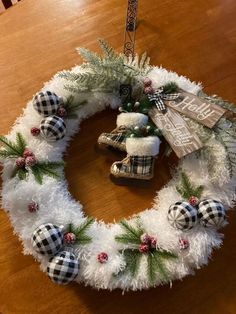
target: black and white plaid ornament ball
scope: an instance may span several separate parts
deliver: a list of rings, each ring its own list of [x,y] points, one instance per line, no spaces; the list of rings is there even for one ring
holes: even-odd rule
[[[187,202],[183,201],[184,202],[180,201],[170,206],[167,217],[170,224],[175,228],[182,230],[188,230],[195,226],[197,223],[197,210]]]
[[[45,117],[56,114],[59,107],[63,105],[63,99],[59,97],[54,93],[49,91],[44,91],[46,92],[40,92],[36,94],[33,100],[33,106],[36,111],[41,115]]]
[[[225,213],[225,209],[222,203],[218,201],[211,199],[207,199],[200,202],[198,208],[198,216],[200,221],[201,222],[199,223],[205,227],[213,227],[218,228],[222,227],[225,223],[226,216]]]
[[[54,255],[62,248],[63,242],[63,236],[61,228],[57,226],[50,223],[46,223],[48,224],[43,224],[36,228],[32,235],[31,239],[34,250],[39,253],[45,255]]]
[[[77,275],[78,275],[79,269],[79,263],[74,254],[70,252],[64,251],[62,251],[50,259],[47,266],[47,271],[48,275],[53,282],[55,283],[64,285],[74,280]]]
[[[55,115],[51,116],[50,116],[43,119],[40,124],[40,133],[43,138],[50,142],[51,141],[56,141],[61,139],[65,136],[66,132],[66,127],[65,123],[63,119]]]

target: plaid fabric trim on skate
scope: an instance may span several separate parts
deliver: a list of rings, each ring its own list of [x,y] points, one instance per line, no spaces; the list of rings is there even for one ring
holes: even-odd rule
[[[134,173],[142,175],[150,174],[152,171],[153,157],[151,156],[134,156],[130,157],[131,162],[130,163],[130,169],[132,173]]]

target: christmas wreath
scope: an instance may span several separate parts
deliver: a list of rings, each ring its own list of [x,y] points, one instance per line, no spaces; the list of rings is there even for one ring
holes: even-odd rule
[[[46,272],[52,281],[58,284],[66,284],[72,281],[83,282],[96,288],[132,290],[144,289],[180,279],[206,264],[214,248],[219,248],[222,242],[222,235],[218,230],[226,224],[226,210],[234,205],[236,164],[235,107],[229,103],[215,96],[210,97],[203,93],[200,85],[191,82],[186,78],[158,67],[150,66],[147,56],[129,58],[117,53],[103,41],[99,40],[104,55],[98,55],[85,49],[78,50],[86,62],[70,70],[57,73],[27,105],[22,116],[18,118],[10,133],[0,137],[2,145],[0,153],[3,170],[2,204],[9,215],[15,231],[23,243],[25,254],[31,254],[40,262],[42,270]],[[112,132],[101,134],[98,140],[99,145],[108,146],[128,152],[126,158],[111,165],[111,175],[116,179],[147,181],[153,177],[154,160],[158,157],[160,142],[167,142],[169,148],[166,152],[174,151],[180,159],[179,164],[173,173],[171,181],[158,192],[153,203],[153,207],[132,217],[113,224],[108,224],[84,216],[81,204],[73,199],[67,189],[67,183],[63,175],[63,155],[70,139],[77,131],[82,120],[104,109],[108,106],[119,111],[116,128]]]

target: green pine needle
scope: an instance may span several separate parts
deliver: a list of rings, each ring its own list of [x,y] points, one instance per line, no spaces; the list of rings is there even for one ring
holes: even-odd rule
[[[102,39],[98,39],[99,44],[104,54],[104,56],[108,58],[109,59],[113,60],[117,55],[117,54],[113,48],[109,46],[109,45],[106,41]]]
[[[125,272],[129,272],[130,273],[132,277],[135,277],[137,275],[139,268],[142,255],[142,253],[141,253],[137,250],[129,249],[127,249],[123,251],[124,258],[126,263]]]
[[[64,107],[66,111],[67,115],[66,116],[67,119],[77,119],[78,117],[77,113],[78,109],[87,103],[87,101],[77,102],[74,101],[74,97],[73,96],[69,96],[67,100],[64,105]]]
[[[39,183],[41,185],[43,182],[43,176],[42,172],[41,172],[39,167],[37,165],[33,165],[35,166],[31,167],[32,172],[37,183]]]
[[[196,196],[194,197],[200,198],[204,189],[205,188],[201,185],[202,186],[195,186],[191,183],[189,178],[186,173],[182,172],[181,175],[181,184],[180,186],[176,186],[176,189],[181,196],[185,199],[189,199],[192,196]]]
[[[123,234],[122,235],[116,236],[115,239],[118,243],[119,242],[125,244],[140,244],[140,237],[139,239],[131,235]]]
[[[17,146],[19,145],[17,145],[11,141],[9,140],[4,136],[0,135],[0,141],[3,145],[4,146],[5,146],[9,154],[12,154],[12,156],[21,156],[22,154],[21,149],[22,148]],[[19,134],[18,132],[17,134]]]
[[[63,162],[40,162],[31,167],[31,169],[37,183],[42,184],[43,182],[43,177],[44,175],[49,176],[55,179],[61,178],[59,177],[61,176],[57,173],[57,169],[65,165],[64,164]]]
[[[16,136],[16,143],[17,149],[20,153],[20,155],[23,155],[23,153],[27,145],[26,142],[21,133],[17,133]]]
[[[120,84],[137,84],[140,79],[140,75],[145,75],[150,70],[149,59],[145,54],[139,59],[136,55],[136,59],[127,59],[125,55],[116,53],[104,40],[100,39],[99,43],[104,55],[100,56],[94,52],[89,51],[88,49],[82,48],[77,49],[77,50],[85,61],[86,62],[82,66],[85,71],[82,73],[76,73],[69,71],[64,71],[59,74],[59,76],[67,80],[69,82],[63,87],[71,92],[76,93],[86,91],[113,93],[119,91]]]
[[[76,241],[80,244],[86,244],[92,241],[91,237],[87,236],[86,233],[94,221],[94,219],[92,218],[87,218],[79,227],[75,228],[74,229],[72,225],[71,227],[71,231],[76,234]]]
[[[19,170],[18,168],[17,175],[18,173],[18,178],[21,180],[26,180],[27,179],[28,171],[22,168],[20,168]]]
[[[78,236],[80,237],[76,236],[76,242],[82,245],[84,245],[90,243],[92,239],[91,238],[91,237],[85,235],[81,236],[82,235]]]
[[[124,244],[128,244],[130,243],[135,244],[139,244],[141,235],[144,233],[143,229],[139,226],[135,228],[136,227],[131,226],[126,220],[121,220],[120,223],[121,226],[124,231],[124,233],[115,237],[116,241],[117,241]]]
[[[179,88],[177,84],[174,82],[170,82],[166,84],[163,87],[163,91],[165,94],[169,94],[178,92]]]

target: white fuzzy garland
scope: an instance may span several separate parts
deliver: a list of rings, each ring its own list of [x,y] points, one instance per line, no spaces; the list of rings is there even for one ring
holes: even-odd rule
[[[167,220],[167,212],[170,205],[181,199],[175,188],[176,179],[180,171],[184,170],[188,173],[195,184],[205,186],[203,197],[217,199],[224,203],[227,210],[231,205],[234,197],[235,181],[220,183],[217,179],[213,181],[208,171],[207,162],[204,158],[193,154],[182,159],[182,160],[173,179],[157,193],[151,209],[147,209],[138,214],[146,232],[156,237],[160,246],[168,250],[178,253],[179,259],[167,261],[166,266],[170,274],[171,280],[180,279],[189,274],[193,274],[193,270],[207,264],[213,249],[220,247],[223,236],[213,229],[203,227],[199,225],[188,232],[184,232],[174,229]],[[3,206],[9,215],[15,232],[23,242],[24,254],[32,254],[41,264],[41,269],[45,272],[48,258],[37,253],[32,249],[31,236],[36,227],[44,223],[50,222],[59,225],[66,225],[72,222],[77,226],[85,219],[81,204],[73,199],[69,193],[66,180],[57,181],[49,177],[44,177],[43,185],[39,185],[30,173],[27,181],[20,181],[16,178],[11,178],[11,173],[15,162],[11,160],[3,160],[3,177],[2,200]],[[83,282],[96,288],[111,289],[120,288],[124,290],[132,290],[145,289],[151,287],[146,275],[146,261],[143,257],[137,276],[134,278],[127,274],[115,277],[114,275],[125,267],[123,256],[118,252],[125,246],[115,241],[115,236],[123,232],[119,224],[107,224],[97,220],[88,231],[88,235],[92,237],[92,242],[85,246],[76,245],[76,252],[80,260],[80,272],[76,279],[77,282]],[[40,124],[41,116],[34,110],[31,100],[27,105],[22,116],[18,118],[10,133],[7,137],[14,142],[17,131],[21,133],[26,140],[28,148],[33,151],[39,161],[61,161],[64,153],[71,137],[78,131],[81,121],[104,109],[108,106],[114,109],[120,105],[120,99],[114,95],[98,93],[83,93],[75,96],[77,101],[87,100],[87,104],[78,110],[78,120],[67,120],[67,132],[65,138],[52,144],[40,138],[33,137],[30,132],[31,128]],[[176,82],[181,89],[197,94],[202,86],[191,82],[184,77],[155,66],[148,75],[152,81],[154,89],[171,81]],[[60,96],[67,98],[70,93],[64,89],[65,80],[56,75],[50,82],[46,83],[42,90],[50,90]],[[179,238],[186,238],[191,246],[187,252],[181,252],[179,248]],[[28,212],[27,204],[33,200],[40,204],[40,210],[33,214]],[[102,264],[98,263],[97,256],[102,251],[109,255],[109,262]],[[76,72],[83,72],[78,65],[72,70]],[[222,158],[221,162],[222,168],[217,170],[222,173],[225,166]],[[158,278],[153,286],[157,286],[160,282]],[[129,220],[130,224],[134,221],[134,217]]]

